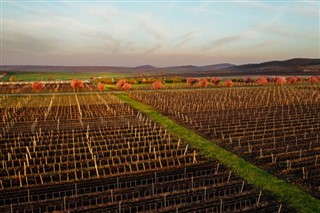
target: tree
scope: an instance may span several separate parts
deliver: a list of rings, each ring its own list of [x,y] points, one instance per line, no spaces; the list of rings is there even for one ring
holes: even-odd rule
[[[80,89],[84,88],[84,85],[82,80],[76,79],[72,79],[74,80],[71,80],[70,84],[71,86],[74,90],[75,91],[79,90]]]
[[[40,82],[32,82],[31,86],[32,90],[36,92],[40,92],[44,87],[44,84]]]
[[[318,76],[312,76],[309,78],[309,82],[313,84],[315,84],[319,82],[320,81],[320,77]]]
[[[123,80],[119,80],[116,85],[116,88],[117,86],[120,90],[122,88],[125,83],[125,81]]]
[[[225,86],[230,87],[234,86],[233,85],[233,81],[229,79],[230,80],[226,80],[225,82]]]
[[[276,83],[280,85],[283,85],[287,83],[285,82],[287,82],[285,77],[281,76],[277,77],[276,78]]]
[[[264,85],[268,84],[268,79],[265,77],[261,77],[257,79],[257,83],[260,85]]]
[[[199,83],[202,88],[206,88],[208,85],[208,80],[206,79],[201,79],[199,82]]]
[[[101,82],[99,82],[97,87],[99,91],[103,92],[105,88],[105,84]]]
[[[11,77],[10,75],[9,81],[11,82],[15,82],[16,78],[16,77],[12,75]]]
[[[126,91],[131,89],[132,87],[132,85],[128,83],[124,83],[122,87],[123,90],[127,90]]]
[[[164,88],[164,85],[159,81],[157,81],[153,83],[152,86],[153,89],[159,89]]]
[[[298,77],[294,76],[290,76],[289,78],[288,76],[287,82],[291,84],[296,84],[298,81],[299,80]]]
[[[194,78],[189,78],[188,77],[187,82],[192,88],[194,84],[198,83],[199,80]]]
[[[211,81],[215,86],[216,84],[216,86],[220,83],[221,79],[220,77],[215,77],[211,79]]]
[[[255,81],[249,77],[244,77],[243,80],[243,82],[247,84],[252,83]]]

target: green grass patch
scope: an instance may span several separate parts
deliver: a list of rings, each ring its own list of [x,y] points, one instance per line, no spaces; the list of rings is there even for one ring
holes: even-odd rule
[[[232,153],[222,148],[216,144],[200,136],[194,132],[180,125],[158,112],[153,107],[131,99],[126,93],[120,93],[116,95],[123,101],[131,105],[135,108],[146,114],[154,121],[158,123],[168,130],[171,134],[188,142],[188,144],[197,149],[204,155],[209,158],[218,160],[219,161],[230,168],[249,183],[250,183],[274,195],[279,201],[287,203],[299,211],[307,213],[314,212],[320,212],[320,201],[301,189],[288,183],[285,181],[276,177],[252,164],[247,162],[243,159]]]
[[[8,72],[4,78],[3,81],[9,81],[10,76],[15,76],[16,80],[14,81],[37,81],[58,80],[65,80],[78,79],[85,80],[89,79],[93,77],[110,78],[121,78],[130,76],[132,74],[126,73],[102,73],[88,72],[84,73],[76,72]]]

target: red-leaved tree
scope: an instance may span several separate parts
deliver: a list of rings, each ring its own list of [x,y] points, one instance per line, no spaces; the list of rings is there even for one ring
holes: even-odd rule
[[[132,87],[132,85],[128,83],[124,83],[122,87],[122,89],[127,91],[131,89]]]
[[[206,79],[202,79],[199,81],[199,85],[203,88],[206,88],[208,85],[208,80]]]
[[[153,89],[159,89],[164,88],[164,85],[159,81],[157,81],[153,83],[152,86]]]
[[[119,80],[116,85],[116,88],[117,86],[120,90],[122,88],[125,83],[125,81],[123,80]]]
[[[187,82],[192,88],[197,82],[198,84],[199,80],[194,78],[188,78],[187,81]]]
[[[247,84],[255,82],[254,81],[252,78],[248,77],[244,77],[243,80],[243,82]]]
[[[44,84],[40,82],[32,82],[31,86],[32,90],[36,92],[40,92],[44,87]]]
[[[298,77],[294,76],[290,76],[289,78],[288,76],[287,82],[291,84],[296,84],[298,81],[299,80]]]
[[[226,85],[224,86],[231,87],[233,86],[233,81],[229,79],[230,80],[226,80],[224,84]]]
[[[268,83],[268,79],[265,77],[261,77],[257,79],[257,83],[262,86],[263,85],[269,84]]]
[[[211,81],[215,86],[216,84],[216,86],[220,83],[221,79],[220,77],[215,77],[211,79]]]
[[[280,85],[282,85],[286,84],[287,81],[285,77],[281,76],[277,77],[276,78],[276,83]]]
[[[76,79],[72,79],[74,80],[71,80],[70,84],[74,91],[76,91],[80,89],[84,88],[84,85],[82,80]]]
[[[103,92],[105,88],[105,84],[101,82],[100,81],[97,87],[99,91]]]
[[[312,76],[309,78],[309,82],[313,84],[315,84],[319,82],[320,80],[320,76]]]

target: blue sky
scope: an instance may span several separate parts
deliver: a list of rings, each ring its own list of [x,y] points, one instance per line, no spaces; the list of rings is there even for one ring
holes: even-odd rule
[[[184,65],[203,65],[227,62],[237,64],[261,62],[271,60],[283,60],[297,57],[312,58],[320,58],[320,1],[314,1],[56,1],[9,1],[1,0],[1,65],[17,64],[34,65],[94,65],[135,66],[145,64],[157,66]]]

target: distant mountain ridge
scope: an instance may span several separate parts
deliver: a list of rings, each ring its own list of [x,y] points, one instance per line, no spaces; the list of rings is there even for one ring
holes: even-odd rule
[[[294,58],[296,59],[291,59],[283,61],[270,61],[261,63],[253,64],[248,64],[240,65],[233,68],[237,69],[254,68],[264,68],[272,66],[302,66],[319,65],[320,63],[320,59],[312,59]]]
[[[160,67],[156,67],[151,65],[144,65],[133,67],[110,66],[53,66],[31,65],[10,65],[0,66],[1,71],[12,71],[33,72],[75,72],[94,71],[98,72],[111,71],[138,71],[136,70],[145,71],[164,71],[172,70],[195,71],[201,71],[208,70],[212,69],[212,70],[228,68],[232,67],[237,65],[225,63],[221,63],[223,64],[218,64],[202,66],[185,65],[179,66]]]
[[[144,65],[133,67],[109,66],[47,66],[25,65],[16,65],[0,66],[1,72],[68,72],[72,73],[79,72],[96,72],[102,73],[106,72],[115,73],[132,73],[132,75],[139,75],[144,74],[161,76],[170,75],[193,76],[215,76],[258,75],[307,75],[315,73],[320,75],[320,59],[296,58],[282,61],[270,61],[261,63],[237,65],[226,63],[202,66],[184,65],[180,66],[158,67],[150,65]]]

